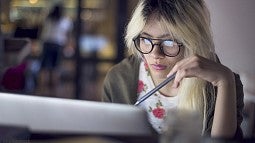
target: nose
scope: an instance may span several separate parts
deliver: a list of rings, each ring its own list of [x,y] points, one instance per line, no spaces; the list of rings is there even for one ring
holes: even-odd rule
[[[153,50],[152,50],[150,54],[153,58],[158,59],[159,58],[163,58],[164,56],[163,50],[162,52],[159,46],[159,44],[154,44]]]

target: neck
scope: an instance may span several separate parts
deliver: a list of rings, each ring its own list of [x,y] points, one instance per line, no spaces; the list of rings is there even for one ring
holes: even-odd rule
[[[178,91],[178,88],[174,88],[172,87],[173,81],[170,82],[164,86],[159,90],[160,93],[165,96],[170,97],[176,96]],[[166,79],[154,79],[152,78],[155,85],[156,86],[157,86]]]

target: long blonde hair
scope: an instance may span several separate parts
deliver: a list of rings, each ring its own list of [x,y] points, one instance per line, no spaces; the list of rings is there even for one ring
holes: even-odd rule
[[[210,27],[210,19],[209,12],[203,0],[140,0],[137,6],[134,11],[131,19],[127,26],[125,38],[126,45],[129,49],[129,52],[138,56],[141,57],[141,55],[135,48],[133,42],[133,38],[139,35],[143,29],[149,17],[153,14],[157,14],[157,20],[159,20],[162,26],[166,28],[174,37],[174,38],[183,43],[184,47],[184,57],[188,57],[194,54],[199,55],[211,60],[216,61],[214,46],[212,35]],[[207,104],[207,93],[209,92],[214,93],[211,95],[215,96],[213,88],[209,89],[210,90],[206,89],[207,85],[206,81],[196,78],[187,78],[182,80],[178,93],[179,99],[178,109],[182,109],[194,111],[198,112],[203,120],[202,124],[203,128],[202,132],[204,132],[205,127],[205,123]]]

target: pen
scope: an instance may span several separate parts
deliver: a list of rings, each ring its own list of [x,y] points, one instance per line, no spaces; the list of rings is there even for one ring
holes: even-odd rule
[[[152,95],[157,91],[164,86],[169,82],[175,78],[176,73],[174,73],[174,74],[170,76],[165,80],[162,82],[157,86],[146,94],[139,99],[137,101],[134,105],[137,106],[145,100]]]

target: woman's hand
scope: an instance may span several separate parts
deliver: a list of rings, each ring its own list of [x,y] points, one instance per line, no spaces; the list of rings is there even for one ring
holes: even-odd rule
[[[220,87],[224,85],[224,84],[233,83],[234,81],[234,76],[231,70],[223,65],[197,55],[195,55],[188,58],[186,58],[182,60],[177,63],[176,64],[168,75],[169,76],[176,72],[176,76],[173,85],[176,89],[183,78],[193,77],[197,77],[207,81],[211,83],[215,86]]]
[[[237,128],[237,124],[236,101],[236,97],[235,80],[234,75],[231,70],[221,64],[207,59],[197,55],[184,59],[178,62],[173,68],[169,74],[170,75],[176,72],[176,76],[173,85],[176,89],[183,78],[193,77],[197,77],[205,80],[211,83],[217,87],[217,95],[213,120],[212,128],[211,132],[211,136],[216,137],[230,138],[234,136]]]

